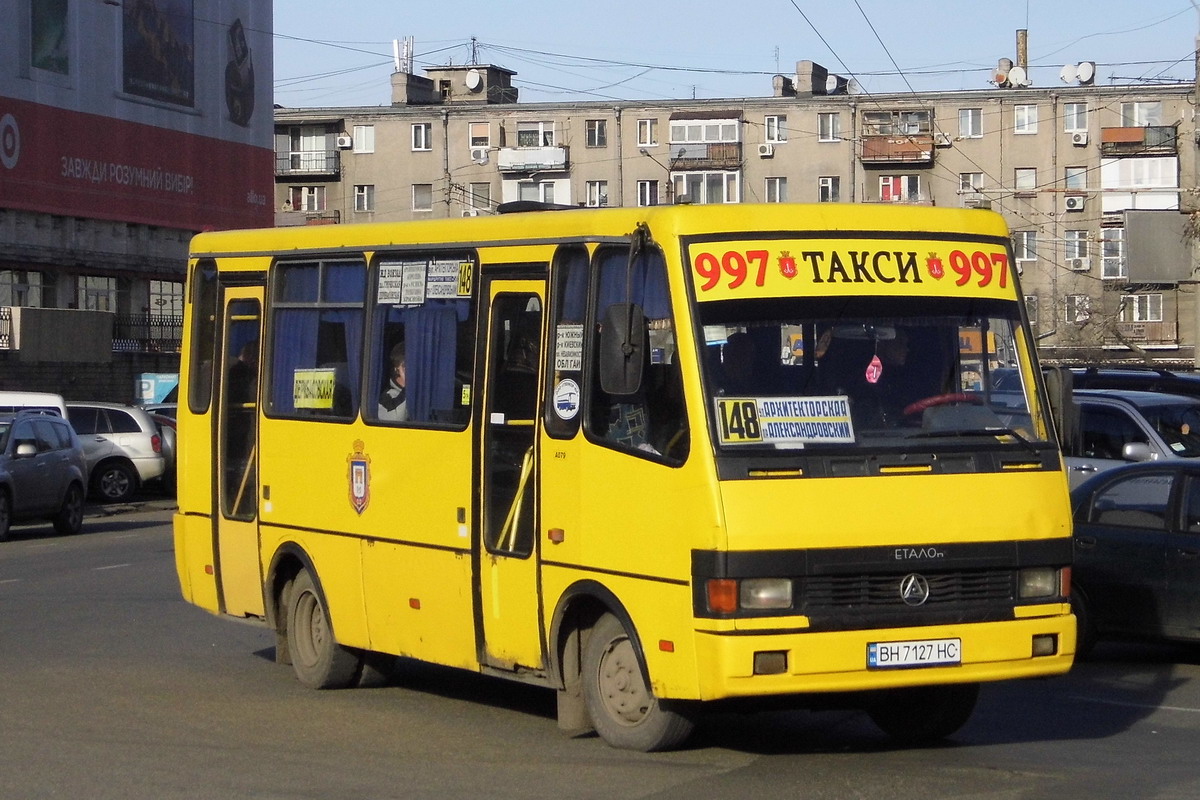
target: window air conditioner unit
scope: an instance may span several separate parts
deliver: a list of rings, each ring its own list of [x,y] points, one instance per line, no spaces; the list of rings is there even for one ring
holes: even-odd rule
[[[935,146],[940,147],[950,147],[953,142],[953,138],[951,134],[946,132],[937,132],[935,135]]]
[[[980,195],[968,195],[963,200],[963,206],[966,208],[987,209],[991,209],[991,202],[987,197]]]
[[[471,148],[470,153],[471,160],[480,165],[486,164],[488,160],[488,148],[484,147],[477,147],[475,148]]]
[[[1085,207],[1085,198],[1081,196],[1067,196],[1065,199],[1065,209],[1068,211],[1082,211]]]
[[[475,217],[479,215],[478,209],[470,208],[462,210],[462,217]]]
[[[349,149],[353,147],[353,138],[348,135],[338,135],[336,140],[338,149]]]
[[[758,153],[759,157],[764,158],[774,157],[774,145],[770,143],[758,144]]]
[[[1088,144],[1088,134],[1085,130],[1080,132],[1076,132],[1071,135],[1071,141],[1074,146],[1083,147]]]
[[[1069,268],[1074,271],[1088,271],[1090,268],[1090,260],[1087,258],[1068,258],[1068,264]]]

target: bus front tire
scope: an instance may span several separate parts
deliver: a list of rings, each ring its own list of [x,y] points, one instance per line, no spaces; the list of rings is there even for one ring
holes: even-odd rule
[[[965,724],[974,710],[979,695],[979,683],[970,683],[882,690],[868,706],[867,711],[873,722],[898,745],[906,746],[932,743],[950,736]]]
[[[694,723],[690,717],[673,708],[668,707],[654,695],[644,680],[642,667],[631,638],[619,620],[606,613],[597,622],[591,632],[583,654],[582,679],[585,704],[595,730],[609,745],[617,748],[647,752],[671,749],[683,743],[693,731]]]
[[[305,568],[296,575],[284,597],[287,604],[288,624],[288,651],[296,676],[303,685],[317,689],[333,689],[346,688],[355,684],[359,678],[360,658],[358,653],[340,645],[335,641],[329,617],[312,575]]]

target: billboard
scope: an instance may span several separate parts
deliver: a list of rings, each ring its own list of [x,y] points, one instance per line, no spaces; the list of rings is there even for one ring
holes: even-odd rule
[[[272,4],[254,0],[130,0],[81,3],[64,0],[0,0],[0,15],[18,23],[0,28],[0,207],[63,215],[116,220],[192,230],[269,226],[273,221]]]

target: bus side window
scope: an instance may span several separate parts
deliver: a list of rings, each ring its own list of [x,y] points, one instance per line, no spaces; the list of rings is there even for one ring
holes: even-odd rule
[[[599,280],[592,320],[602,320],[609,305],[625,302],[627,282],[631,301],[643,309],[646,327],[640,332],[644,362],[641,388],[632,395],[610,395],[604,391],[593,369],[590,404],[590,428],[592,435],[612,445],[679,462],[686,457],[690,444],[665,266],[661,253],[656,250],[645,251],[635,260],[631,280],[627,281],[627,249],[603,248],[595,254],[599,265]],[[599,338],[597,334],[592,341],[592,361],[597,363]]]
[[[586,248],[581,245],[563,245],[556,253],[552,267],[553,298],[551,312],[554,321],[548,337],[550,377],[547,381],[544,425],[549,436],[556,438],[573,438],[578,431],[581,417],[584,341],[589,271],[589,258]]]
[[[387,425],[414,425],[465,428],[469,420],[473,396],[472,388],[475,343],[473,302],[470,297],[427,297],[419,304],[404,304],[381,288],[377,288],[371,321],[370,348],[367,358],[367,392],[363,404],[363,417],[369,422]],[[426,257],[391,255],[375,266],[379,273],[428,272],[434,262]],[[457,257],[438,256],[439,266],[459,264],[465,269],[476,270],[477,265],[472,256]]]

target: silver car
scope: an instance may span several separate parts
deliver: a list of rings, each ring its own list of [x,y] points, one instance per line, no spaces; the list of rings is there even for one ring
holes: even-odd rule
[[[36,518],[51,519],[58,533],[77,534],[82,528],[86,469],[81,444],[68,423],[55,413],[25,411],[0,414],[0,541],[7,539],[12,521]]]
[[[151,417],[140,408],[112,403],[92,402],[67,402],[68,418],[83,445],[92,494],[101,500],[118,502],[129,499],[143,483],[161,477],[166,468],[162,450],[162,439]]]
[[[1064,451],[1072,489],[1096,474],[1127,463],[1200,457],[1200,399],[1157,392],[1097,389],[1093,390],[1075,390],[1073,397],[1079,407],[1079,432],[1074,441],[1065,444]]]

